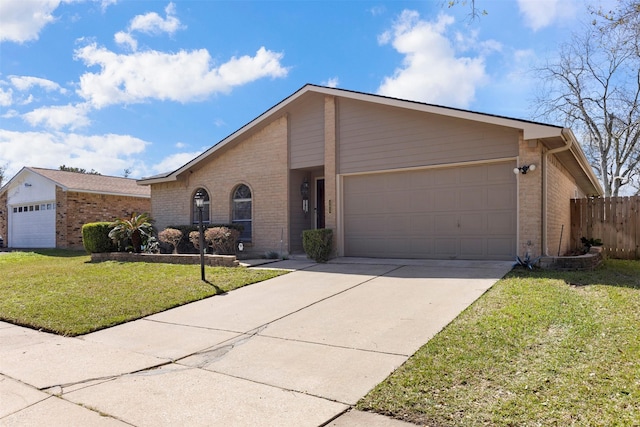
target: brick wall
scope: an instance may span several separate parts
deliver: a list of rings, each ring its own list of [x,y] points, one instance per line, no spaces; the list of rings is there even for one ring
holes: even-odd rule
[[[2,237],[4,241],[3,245],[6,246],[8,243],[8,215],[7,196],[7,192],[4,192],[0,197],[0,237]]]
[[[579,191],[574,179],[564,167],[560,164],[555,156],[551,155],[547,159],[546,174],[547,172],[547,199],[546,203],[547,221],[547,243],[546,254],[558,256],[558,248],[560,248],[560,255],[566,254],[570,248],[570,236],[571,222],[570,199],[585,196]],[[562,241],[560,243],[560,237],[562,230]],[[561,229],[564,224],[564,230]]]
[[[283,251],[289,252],[289,207],[287,197],[289,190],[287,140],[287,117],[283,116],[275,120],[262,129],[219,150],[214,157],[204,161],[194,170],[188,171],[175,182],[151,185],[152,203],[151,211],[159,231],[170,225],[180,225],[192,223],[191,200],[196,190],[201,187],[209,193],[210,201],[210,217],[212,223],[227,223],[231,221],[232,198],[233,192],[239,184],[246,184],[252,191],[252,242],[246,249],[257,252],[280,251],[281,239]]]
[[[523,256],[528,252],[532,258],[539,256],[542,254],[542,185],[541,148],[540,144],[535,140],[524,140],[521,132],[519,146],[518,166],[535,164],[537,169],[526,174],[518,174],[518,218],[519,228],[518,245],[516,249],[519,256]]]
[[[112,221],[118,218],[128,218],[133,213],[148,213],[151,209],[151,200],[146,198],[110,195],[76,192],[64,192],[57,186],[56,191],[56,244],[57,248],[83,249],[82,238],[82,226],[87,223],[103,221]]]

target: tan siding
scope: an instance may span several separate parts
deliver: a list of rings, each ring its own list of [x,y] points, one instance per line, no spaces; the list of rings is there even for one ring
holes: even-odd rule
[[[289,116],[290,124],[290,142],[291,146],[290,150],[291,168],[295,169],[322,166],[324,162],[324,116],[323,97],[318,94],[307,98],[303,101],[291,107]]]
[[[249,186],[252,192],[252,216],[253,226],[252,245],[245,245],[249,250],[258,252],[279,251],[281,238],[284,246],[283,250],[288,251],[289,233],[289,211],[287,200],[289,182],[287,164],[287,118],[281,117],[258,132],[221,151],[213,158],[203,163],[199,169],[188,172],[176,183],[152,184],[152,214],[156,221],[157,228],[161,230],[168,225],[179,225],[191,223],[191,197],[197,188],[202,187],[209,191],[211,221],[215,223],[226,223],[231,221],[231,201],[232,193],[237,185],[243,183]]]
[[[516,130],[392,107],[366,103],[342,98],[339,103],[339,159],[340,173],[349,173],[462,162],[501,158],[514,157],[518,155],[518,131]]]

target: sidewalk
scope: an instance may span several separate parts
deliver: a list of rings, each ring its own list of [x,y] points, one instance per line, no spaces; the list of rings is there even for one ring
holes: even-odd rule
[[[279,261],[263,267],[293,269],[292,273],[102,331],[75,338],[59,337],[0,322],[0,426],[23,425],[92,425],[118,426],[199,425],[334,426],[366,425],[391,427],[408,424],[381,416],[351,410],[354,404],[512,268],[510,262],[428,262],[342,259],[324,265],[302,260]]]

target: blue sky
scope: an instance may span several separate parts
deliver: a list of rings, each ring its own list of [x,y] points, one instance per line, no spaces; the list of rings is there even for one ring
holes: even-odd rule
[[[487,10],[488,15],[470,20],[470,4],[447,8],[447,1],[253,1],[1,0],[0,5],[0,166],[6,166],[7,181],[25,165],[57,169],[62,164],[122,177],[126,168],[134,179],[176,169],[308,83],[317,84],[526,119],[533,118],[531,105],[536,89],[535,74],[529,70],[551,58],[562,44],[590,18],[582,0],[475,0],[478,8]]]

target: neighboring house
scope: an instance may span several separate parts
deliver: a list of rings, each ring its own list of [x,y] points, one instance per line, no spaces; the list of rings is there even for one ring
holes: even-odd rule
[[[602,189],[571,130],[562,127],[308,84],[190,162],[170,173],[138,180],[139,184],[151,186],[152,214],[159,230],[168,225],[194,223],[197,217],[193,199],[198,190],[206,192],[205,221],[213,223],[242,222],[245,226],[244,247],[257,253],[267,251],[302,252],[302,230],[324,227],[334,229],[336,256],[451,259],[512,259],[517,255],[551,253],[569,250],[570,198],[602,195]],[[524,175],[514,168],[535,165]],[[308,203],[302,197],[308,184]]]
[[[29,167],[24,167],[5,185],[0,189],[0,234],[4,239],[5,246],[16,248],[60,248],[79,249],[83,248],[81,227],[87,222],[110,221],[120,217],[128,217],[134,212],[150,212],[150,188],[137,185],[135,180],[131,179]]]

